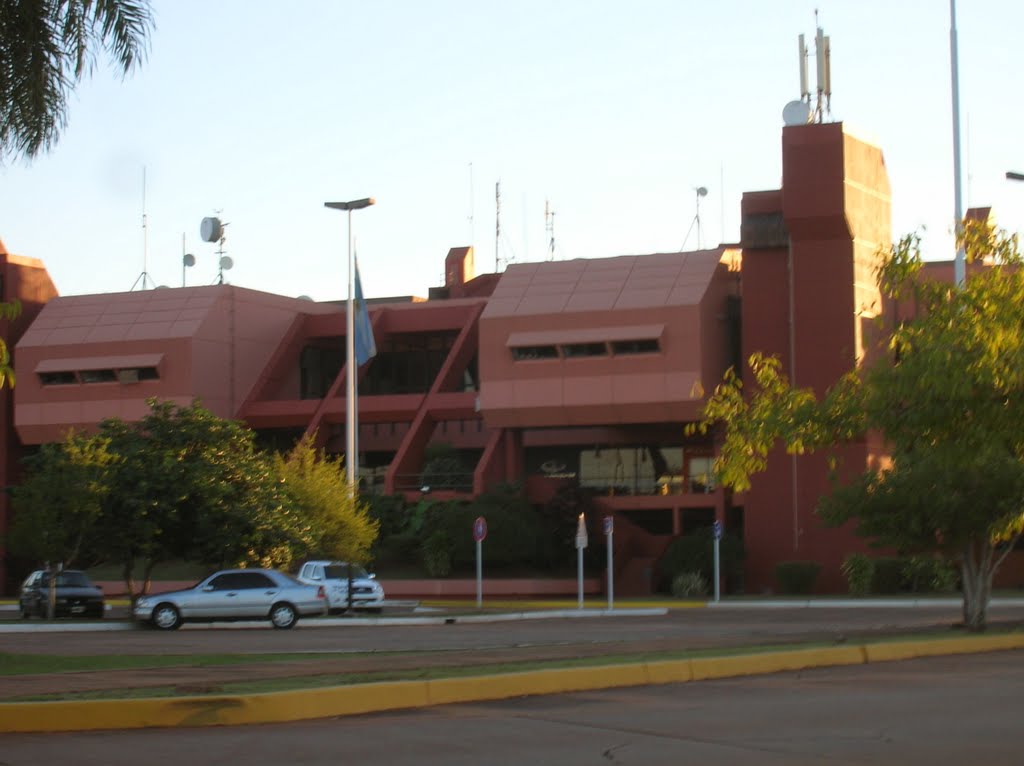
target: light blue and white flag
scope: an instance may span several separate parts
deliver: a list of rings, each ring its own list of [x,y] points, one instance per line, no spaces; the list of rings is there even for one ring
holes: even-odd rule
[[[355,258],[354,311],[354,339],[355,359],[360,367],[376,355],[377,351],[372,328],[362,290],[358,267],[358,260]]]

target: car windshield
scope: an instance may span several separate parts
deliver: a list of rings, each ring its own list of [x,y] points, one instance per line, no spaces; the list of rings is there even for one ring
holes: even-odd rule
[[[56,585],[59,587],[90,587],[92,584],[88,577],[82,572],[67,571],[58,573],[56,579]],[[41,580],[41,584],[45,585],[49,585],[49,574],[44,574]]]
[[[326,579],[347,579],[349,575],[348,571],[349,565],[345,564],[333,564],[325,566],[325,575]],[[354,578],[364,578],[368,577],[368,572],[360,565],[354,563],[351,567],[351,576]]]

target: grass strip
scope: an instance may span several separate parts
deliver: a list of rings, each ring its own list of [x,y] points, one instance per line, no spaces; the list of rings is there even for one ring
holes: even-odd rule
[[[321,653],[316,654],[304,653],[180,655],[66,655],[14,654],[0,652],[0,676],[11,676],[33,674],[55,674],[60,673],[178,667],[210,667],[265,663],[313,663],[323,659],[352,658],[393,654],[399,652]]]

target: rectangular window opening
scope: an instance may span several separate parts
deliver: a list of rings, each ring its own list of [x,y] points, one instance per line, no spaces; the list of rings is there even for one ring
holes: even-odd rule
[[[74,372],[68,371],[62,372],[46,372],[38,373],[40,383],[45,386],[77,384],[78,380]]]
[[[561,347],[563,355],[567,358],[592,357],[607,356],[608,352],[607,345],[603,342],[587,342],[579,343],[563,344]]]
[[[541,346],[529,346],[513,347],[511,351],[514,360],[518,361],[558,359],[558,349],[553,345],[543,345]]]
[[[650,353],[656,353],[660,351],[659,343],[657,339],[643,339],[637,340],[612,341],[612,350],[615,355],[624,355]]]
[[[82,382],[86,384],[114,382],[118,380],[117,375],[113,369],[97,369],[95,370],[82,370],[79,374]]]

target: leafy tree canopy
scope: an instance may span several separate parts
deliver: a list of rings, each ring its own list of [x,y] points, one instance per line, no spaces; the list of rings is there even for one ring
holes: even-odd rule
[[[916,308],[913,317],[886,327],[880,319],[881,344],[869,361],[840,379],[819,401],[812,390],[791,387],[777,359],[755,355],[749,360],[753,381],[748,390],[732,370],[705,404],[704,420],[695,430],[724,426],[724,443],[716,467],[723,482],[739,489],[749,488],[751,475],[765,468],[769,451],[781,441],[791,453],[833,448],[873,432],[881,435],[889,447],[891,462],[873,467],[823,501],[819,510],[827,522],[836,525],[855,519],[860,534],[901,551],[936,551],[955,559],[960,566],[964,590],[965,622],[972,628],[983,627],[993,574],[1024,530],[1024,396],[1024,272],[1015,237],[983,224],[971,224],[960,234],[971,267],[966,285],[960,289],[926,276],[917,237],[905,237],[883,260],[876,275],[884,296]]]
[[[103,51],[121,75],[128,75],[143,59],[147,49],[147,38],[153,23],[149,0],[4,0],[0,5],[0,160],[12,156],[31,158],[54,145],[67,122],[68,99],[78,82],[93,70],[98,52]]]

